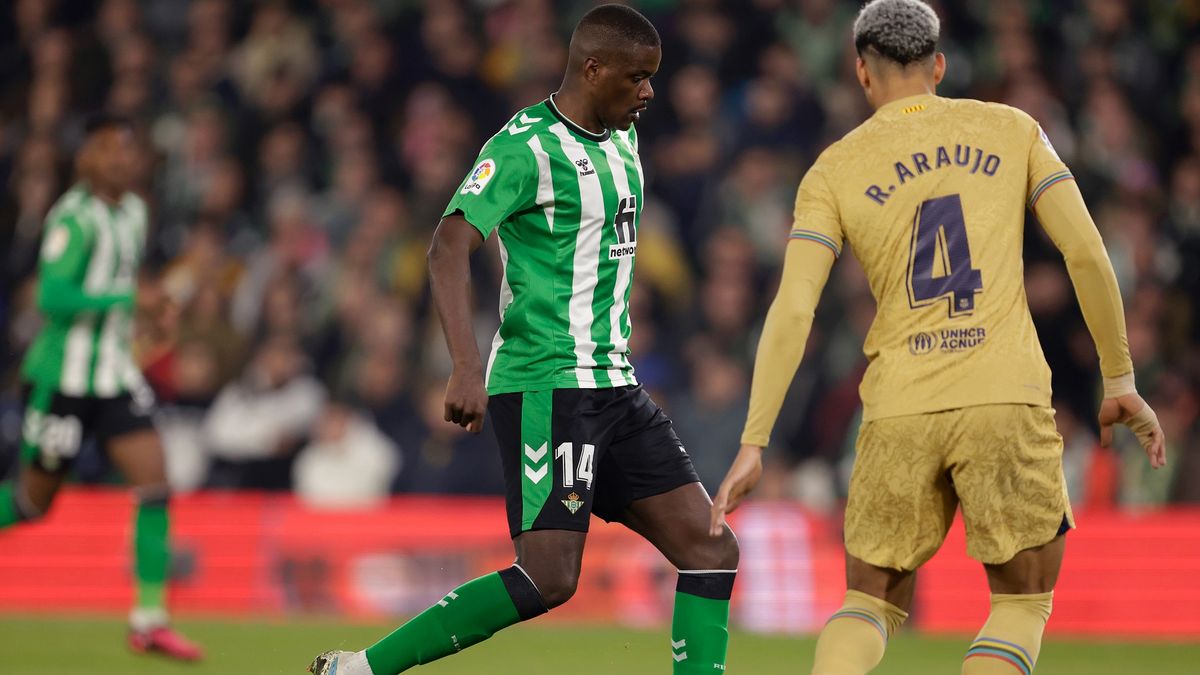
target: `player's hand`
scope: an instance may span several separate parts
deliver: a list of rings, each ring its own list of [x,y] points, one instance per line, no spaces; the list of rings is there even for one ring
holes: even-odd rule
[[[1138,393],[1131,393],[1104,399],[1099,411],[1100,439],[1102,447],[1110,447],[1112,442],[1113,424],[1123,424],[1132,430],[1143,447],[1153,468],[1160,468],[1166,464],[1165,445],[1165,436],[1155,413]]]
[[[742,445],[739,452],[721,485],[711,508],[710,533],[714,537],[722,534],[726,524],[725,515],[733,512],[758,483],[762,473],[761,447],[750,445]]]
[[[482,430],[488,399],[481,372],[455,369],[448,380],[445,396],[444,419],[463,427],[472,433],[478,433]]]

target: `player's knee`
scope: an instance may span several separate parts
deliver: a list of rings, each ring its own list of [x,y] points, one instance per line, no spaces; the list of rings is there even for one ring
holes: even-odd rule
[[[547,608],[552,609],[565,603],[572,598],[577,589],[579,577],[578,572],[571,572],[561,571],[533,580]]]
[[[689,549],[685,564],[685,569],[702,570],[736,570],[739,564],[740,552],[738,541],[732,530],[726,527],[720,536],[712,537],[705,533],[701,539],[695,542]]]

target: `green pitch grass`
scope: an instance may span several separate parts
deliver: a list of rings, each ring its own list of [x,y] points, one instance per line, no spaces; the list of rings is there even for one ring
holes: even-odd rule
[[[359,648],[377,638],[387,627],[309,621],[271,622],[196,620],[180,621],[180,627],[207,647],[208,659],[200,664],[173,664],[159,658],[129,655],[124,646],[124,625],[120,620],[17,616],[0,616],[0,671],[5,675],[302,675],[311,657],[328,648]],[[420,675],[670,675],[670,666],[665,631],[638,631],[607,627],[566,627],[534,624],[505,630],[489,642],[438,663],[411,671]],[[1195,675],[1200,672],[1200,645],[1056,641],[1044,646],[1038,672],[1056,675]],[[815,640],[733,634],[728,668],[731,675],[801,675],[808,672]],[[881,675],[922,675],[959,673],[959,661],[968,639],[923,638],[907,634],[894,638],[882,665],[875,672]]]

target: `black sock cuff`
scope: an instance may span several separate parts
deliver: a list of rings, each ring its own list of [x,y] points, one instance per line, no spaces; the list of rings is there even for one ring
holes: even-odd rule
[[[170,488],[162,487],[139,489],[135,490],[135,499],[139,507],[159,507],[164,508],[168,506],[170,499]]]
[[[540,593],[532,581],[519,566],[514,565],[503,570],[498,573],[522,621],[530,619],[546,613],[548,609]]]
[[[680,570],[676,591],[704,598],[716,600],[730,600],[736,576],[736,570],[724,571],[688,571]]]

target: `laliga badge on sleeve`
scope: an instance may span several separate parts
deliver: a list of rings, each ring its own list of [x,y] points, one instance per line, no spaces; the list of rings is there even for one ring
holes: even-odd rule
[[[496,174],[496,165],[494,161],[490,159],[484,159],[474,168],[460,192],[462,194],[480,194],[483,189],[487,184]]]
[[[70,235],[67,227],[59,225],[53,228],[46,237],[41,251],[43,259],[48,262],[53,262],[61,257],[68,247]]]

